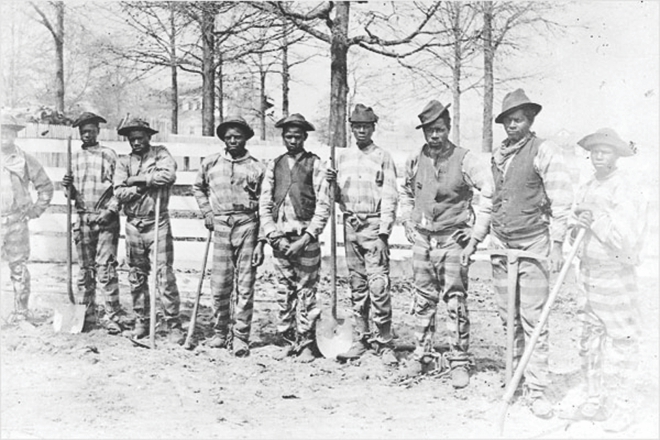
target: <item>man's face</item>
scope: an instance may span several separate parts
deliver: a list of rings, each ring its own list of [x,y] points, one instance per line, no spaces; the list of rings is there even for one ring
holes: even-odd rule
[[[370,145],[372,142],[372,137],[375,130],[375,123],[360,122],[356,122],[351,124],[351,129],[357,143],[357,145],[361,147]]]
[[[233,156],[238,155],[240,156],[245,150],[246,142],[247,140],[245,135],[241,129],[237,127],[229,127],[225,132],[223,139],[226,146],[226,150]]]
[[[525,137],[530,131],[532,123],[521,108],[505,116],[503,119],[503,124],[510,143],[514,143],[519,141]]]
[[[440,118],[435,121],[427,126],[423,127],[424,134],[427,144],[432,148],[440,148],[446,145],[450,129],[442,118]]]
[[[140,130],[133,130],[129,132],[127,137],[133,153],[140,155],[147,151],[150,146],[150,140],[151,136],[144,131]]]
[[[295,154],[301,151],[304,147],[304,143],[307,136],[306,131],[302,128],[298,126],[289,125],[284,127],[282,134],[283,140],[289,154]]]
[[[590,158],[595,170],[598,174],[607,174],[614,169],[619,156],[616,153],[613,147],[606,145],[597,145],[591,148]]]
[[[97,139],[99,132],[99,127],[95,124],[85,124],[79,127],[79,131],[81,140],[82,140],[84,145],[94,145],[97,143]]]
[[[1,145],[2,149],[7,150],[13,148],[14,142],[17,136],[17,131],[12,128],[8,126],[2,126],[1,131],[2,131],[1,136]]]

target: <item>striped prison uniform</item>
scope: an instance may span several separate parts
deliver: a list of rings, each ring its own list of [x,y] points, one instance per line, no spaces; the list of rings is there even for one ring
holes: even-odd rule
[[[53,196],[53,185],[40,163],[31,155],[14,146],[13,151],[8,152],[3,148],[2,154],[1,181],[1,223],[0,231],[2,243],[1,255],[3,260],[8,262],[10,270],[10,277],[14,292],[14,311],[23,314],[27,312],[30,293],[30,275],[27,265],[30,254],[28,220],[39,216],[48,208]],[[36,190],[38,199],[34,203],[30,192],[30,183]]]
[[[175,183],[177,164],[165,147],[151,145],[149,149],[141,155],[131,153],[127,156],[120,156],[114,178],[115,194],[127,218],[125,229],[127,257],[129,268],[129,280],[136,319],[147,320],[150,310],[148,278],[151,268],[150,258],[153,254],[156,198],[160,193],[161,197],[159,231],[159,241],[156,245],[158,262],[157,273],[157,288],[166,321],[175,325],[179,322],[180,296],[173,267],[173,240],[168,209],[171,187]],[[126,180],[132,176],[147,176],[146,190],[142,191],[136,186],[126,186]],[[154,183],[155,178],[166,183],[159,186]]]
[[[88,305],[87,316],[94,315],[97,285],[102,293],[105,304],[105,313],[110,316],[119,311],[120,307],[117,267],[117,253],[120,227],[118,211],[119,205],[113,191],[113,180],[118,157],[115,151],[110,148],[96,144],[91,146],[83,145],[80,151],[75,151],[72,161],[73,189],[72,194],[78,215],[78,220],[73,230],[80,269],[77,282],[79,292],[82,296],[82,303]],[[108,224],[102,225],[98,224],[98,216],[105,210],[112,212],[112,219]]]
[[[587,205],[592,212],[594,220],[584,240],[579,253],[580,266],[579,277],[582,292],[580,317],[583,327],[580,343],[580,353],[587,382],[589,396],[597,398],[605,397],[607,387],[617,403],[626,406],[632,403],[633,383],[638,364],[641,326],[635,266],[640,263],[640,251],[644,242],[647,223],[647,205],[633,188],[630,178],[619,170],[615,170],[603,178],[593,177],[580,187],[576,199],[576,207]]]
[[[404,180],[400,190],[401,213],[404,222],[412,221],[415,226],[415,241],[413,245],[414,307],[416,347],[414,357],[420,360],[433,352],[433,338],[436,331],[436,319],[437,307],[440,297],[445,302],[448,316],[446,327],[449,333],[450,350],[448,356],[451,368],[468,365],[469,361],[470,320],[467,302],[468,288],[468,266],[460,265],[460,255],[467,243],[460,243],[451,235],[462,230],[478,242],[482,241],[488,233],[491,209],[492,177],[487,167],[479,161],[477,156],[450,143],[448,147],[434,156],[427,144],[410,156],[406,162]],[[473,190],[480,192],[479,202],[472,207]],[[419,174],[420,160],[428,171]]]
[[[252,265],[252,255],[259,236],[258,203],[265,166],[247,152],[241,157],[235,159],[226,152],[214,154],[204,159],[193,186],[193,192],[203,216],[212,213],[214,217],[214,226],[213,239],[214,245],[211,284],[214,312],[214,332],[225,338],[228,334],[231,321],[233,336],[248,343],[249,339],[254,305],[254,286],[257,268]],[[233,299],[234,285],[236,293]]]
[[[386,344],[392,342],[392,310],[389,275],[390,271],[389,250],[387,246],[381,253],[375,248],[380,235],[390,236],[394,224],[398,198],[395,166],[390,153],[372,143],[364,148],[350,148],[340,156],[337,167],[336,199],[344,215],[344,238],[346,257],[350,280],[352,306],[357,340],[367,340],[373,338],[377,343]],[[370,332],[369,324],[370,310],[375,329],[373,336]]]
[[[312,343],[314,339],[315,322],[321,311],[317,308],[317,292],[321,259],[320,246],[318,240],[328,220],[330,212],[330,193],[325,174],[327,168],[315,154],[312,169],[312,189],[315,196],[312,219],[302,219],[296,212],[289,189],[280,206],[276,207],[274,197],[281,177],[276,176],[275,165],[284,160],[291,172],[301,160],[310,154],[304,151],[295,157],[285,154],[270,162],[265,171],[259,203],[259,215],[264,236],[272,242],[279,237],[286,237],[292,244],[306,233],[313,238],[303,250],[295,256],[287,257],[277,249],[273,249],[274,263],[279,283],[277,295],[279,309],[277,330],[282,336],[292,331],[296,333],[297,345],[301,348]],[[298,181],[296,185],[304,185],[306,182]]]
[[[494,219],[491,225],[491,246],[496,249],[520,249],[544,256],[550,256],[551,242],[560,247],[566,234],[573,194],[571,179],[561,151],[555,143],[537,138],[531,133],[521,141],[522,147],[504,162],[502,168],[492,161],[495,184],[493,208],[493,218],[498,209],[506,207],[495,200],[499,198],[507,182],[522,174],[532,175],[540,184],[522,187],[536,196],[541,191],[545,192],[541,222],[528,225],[529,230],[518,231],[514,234],[506,234],[503,229],[508,223],[497,224]],[[516,315],[514,319],[514,369],[524,352],[526,342],[531,336],[549,296],[549,272],[547,263],[528,259],[519,259],[516,299]],[[548,381],[548,323],[541,332],[524,374],[526,387],[530,390],[544,390]],[[491,262],[499,314],[505,327],[507,318],[507,259],[500,256],[491,256]],[[523,163],[519,166],[511,167],[517,156],[529,155],[529,163]],[[539,206],[527,206],[532,211],[536,211]],[[529,151],[534,145],[537,149],[535,153]],[[510,224],[519,218],[510,218]],[[500,149],[508,144],[504,141]],[[499,178],[495,175],[497,167]]]

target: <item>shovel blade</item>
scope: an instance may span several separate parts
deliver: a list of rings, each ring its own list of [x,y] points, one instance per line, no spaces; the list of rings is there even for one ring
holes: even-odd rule
[[[339,354],[347,352],[351,348],[353,340],[352,327],[350,321],[339,318],[335,319],[328,313],[324,313],[320,319],[316,326],[316,343],[321,353],[325,358],[332,359],[336,359]]]
[[[55,332],[64,332],[74,334],[80,333],[84,327],[86,307],[85,305],[68,304],[70,305],[63,305],[59,306],[54,309],[53,327]]]

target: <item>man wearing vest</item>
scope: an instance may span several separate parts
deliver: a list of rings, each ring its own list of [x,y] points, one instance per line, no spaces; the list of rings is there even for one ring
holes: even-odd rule
[[[264,240],[259,240],[258,200],[261,192],[261,184],[265,167],[261,162],[250,155],[246,148],[246,142],[254,135],[254,131],[241,116],[233,116],[222,122],[216,129],[216,134],[225,144],[225,151],[213,154],[204,159],[193,186],[193,192],[205,220],[205,227],[213,232],[214,247],[211,283],[214,306],[214,336],[206,345],[215,348],[226,348],[231,346],[235,357],[245,357],[249,355],[249,340],[253,311],[256,270],[263,261]],[[236,300],[231,297],[236,280]],[[229,335],[229,326],[233,320],[231,328],[233,335]]]
[[[10,114],[2,113],[1,118],[1,186],[1,220],[0,231],[2,243],[1,255],[3,260],[8,262],[14,294],[14,309],[8,322],[24,321],[28,319],[28,304],[30,293],[30,275],[27,265],[30,255],[28,220],[40,217],[50,204],[53,196],[53,185],[40,163],[31,155],[22,151],[14,142],[18,133],[25,126],[20,124]],[[33,202],[30,192],[31,183],[37,192],[37,202]]]
[[[398,361],[394,353],[392,339],[392,308],[390,291],[388,242],[395,220],[398,195],[395,166],[389,153],[373,143],[372,138],[378,118],[371,108],[357,103],[350,117],[351,129],[356,140],[357,148],[351,148],[339,157],[337,171],[328,170],[328,180],[337,180],[336,199],[344,215],[344,225],[346,261],[349,270],[355,328],[355,341],[349,351],[338,355],[338,359],[346,360],[360,358],[371,345],[386,365],[396,365]],[[369,328],[369,317],[370,311],[375,328],[372,334]]]
[[[403,376],[414,376],[424,372],[435,355],[433,348],[437,306],[440,299],[445,302],[448,313],[446,324],[451,339],[450,349],[444,356],[450,368],[453,388],[463,388],[469,384],[469,340],[470,324],[467,303],[469,257],[475,252],[477,244],[487,236],[491,213],[492,177],[487,166],[468,150],[457,146],[448,140],[451,123],[448,107],[432,99],[419,115],[421,123],[416,129],[422,128],[427,143],[407,159],[405,170],[405,180],[401,189],[401,209],[407,238],[413,245],[414,305],[416,348]],[[474,189],[480,192],[476,216],[471,205]]]
[[[107,121],[103,118],[91,112],[83,112],[72,125],[78,127],[83,147],[74,153],[72,161],[72,174],[66,174],[62,180],[63,187],[70,192],[78,214],[78,221],[73,230],[79,264],[78,289],[82,297],[82,302],[87,305],[87,323],[95,323],[96,294],[97,284],[105,301],[101,324],[110,334],[118,334],[122,332],[122,326],[128,323],[120,306],[117,267],[117,252],[119,237],[119,205],[113,190],[113,180],[118,157],[115,151],[98,143],[97,139],[100,129],[99,124]]]
[[[170,333],[169,341],[181,345],[185,340],[179,316],[180,298],[173,266],[173,240],[168,209],[172,186],[176,179],[177,164],[167,149],[163,146],[150,145],[151,138],[157,131],[151,128],[146,121],[139,119],[132,119],[118,129],[118,134],[127,137],[132,150],[130,154],[119,158],[114,180],[115,195],[123,206],[123,210],[127,218],[125,227],[127,260],[130,269],[128,278],[131,289],[136,320],[133,332],[134,337],[141,338],[149,334],[150,294],[159,295],[163,308],[165,323]],[[157,270],[157,292],[149,292],[148,277],[151,270]],[[157,197],[161,197],[159,225],[155,225],[156,203]],[[154,246],[156,246],[158,257],[158,267],[154,268],[150,260]],[[154,243],[156,226],[159,228],[159,243]]]
[[[524,259],[519,260],[517,311],[515,318],[514,369],[538,321],[549,294],[549,270],[557,271],[562,265],[562,244],[566,234],[573,193],[571,180],[560,149],[553,143],[536,137],[531,127],[542,106],[531,102],[522,89],[518,89],[504,96],[502,111],[494,121],[503,124],[508,139],[494,149],[491,161],[495,187],[491,228],[492,246],[501,249],[519,249],[550,257],[550,265],[534,260]],[[541,333],[525,371],[524,393],[532,411],[537,417],[550,418],[553,414],[553,407],[545,394],[548,378],[548,329],[546,325]],[[505,324],[507,316],[507,262],[505,257],[493,256],[491,260],[493,272],[493,280],[501,319]]]
[[[264,234],[272,246],[279,283],[278,298],[279,312],[277,330],[285,347],[278,358],[297,354],[300,362],[311,362],[315,356],[313,349],[315,323],[321,312],[316,306],[316,296],[321,258],[318,239],[328,220],[330,211],[328,183],[326,179],[326,169],[318,156],[303,149],[309,131],[316,130],[301,114],[294,114],[277,122],[275,126],[282,129],[282,138],[288,151],[268,164],[264,179],[259,206],[259,212]]]

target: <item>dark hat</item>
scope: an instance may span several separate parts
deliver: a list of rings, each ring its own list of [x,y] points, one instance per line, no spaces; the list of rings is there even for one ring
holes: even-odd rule
[[[246,134],[246,140],[248,140],[254,136],[254,131],[242,116],[230,116],[221,123],[220,123],[216,129],[216,134],[220,139],[224,139],[224,136],[227,129],[233,126],[237,126],[241,128]]]
[[[444,106],[437,100],[431,100],[425,107],[422,111],[418,116],[420,120],[421,124],[415,128],[418,129],[430,124],[434,122],[439,119],[442,114],[447,111],[451,104]]]
[[[18,131],[22,130],[25,126],[19,123],[12,115],[8,113],[3,112],[0,116],[1,119],[0,124],[2,127],[6,127],[13,130]]]
[[[627,156],[631,156],[635,154],[636,150],[633,143],[627,143],[620,138],[614,130],[607,128],[601,128],[594,133],[583,137],[578,143],[583,149],[590,151],[594,146],[601,145],[606,145],[612,147],[618,155],[623,157]]]
[[[123,136],[127,136],[130,131],[136,130],[140,130],[145,132],[151,135],[158,133],[158,131],[151,128],[149,123],[139,118],[133,118],[124,124],[117,130],[118,134]]]
[[[509,113],[525,107],[531,107],[534,111],[536,116],[541,111],[542,107],[540,104],[534,103],[527,97],[523,89],[517,89],[505,95],[502,105],[502,111],[495,119],[495,123],[503,123],[503,118]]]
[[[352,113],[349,118],[349,122],[354,123],[376,123],[379,119],[371,107],[367,107],[362,104],[356,104]]]
[[[82,126],[86,124],[92,124],[107,123],[107,121],[102,117],[95,114],[91,112],[83,112],[72,124],[73,127],[77,127]]]
[[[284,128],[289,125],[298,126],[302,128],[306,131],[315,131],[315,127],[310,123],[299,113],[296,113],[291,115],[276,122],[275,127],[280,128]]]

